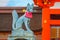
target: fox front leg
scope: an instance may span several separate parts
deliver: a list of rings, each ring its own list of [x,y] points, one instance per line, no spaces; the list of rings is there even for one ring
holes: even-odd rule
[[[28,32],[32,32],[31,28],[30,30],[30,24],[29,26],[30,20],[29,18],[25,18],[24,21],[25,26]]]

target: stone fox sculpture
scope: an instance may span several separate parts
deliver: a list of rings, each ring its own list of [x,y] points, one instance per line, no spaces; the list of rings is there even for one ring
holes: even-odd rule
[[[31,6],[28,2],[27,7],[25,14],[23,15],[19,18],[18,19],[18,15],[16,11],[17,10],[13,10],[12,14],[13,18],[12,29],[13,29],[12,32],[11,36],[33,36],[33,40],[35,40],[34,35],[30,28],[29,29],[30,25],[29,27],[30,20],[32,17],[33,7],[34,7],[32,3]],[[27,30],[24,30],[22,27],[23,23],[24,23]],[[8,37],[8,40],[15,40],[13,39]],[[31,39],[29,38],[25,38],[29,40]],[[15,39],[16,39],[16,38],[15,37]]]

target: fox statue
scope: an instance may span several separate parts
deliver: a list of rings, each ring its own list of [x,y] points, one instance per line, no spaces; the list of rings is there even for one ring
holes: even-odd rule
[[[32,36],[33,37],[32,40],[35,40],[34,34],[32,30],[30,29],[30,25],[29,25],[31,17],[32,19],[32,14],[34,5],[33,4],[29,4],[28,2],[25,14],[20,17],[18,17],[18,15],[16,11],[17,10],[13,10],[12,14],[13,20],[12,27],[12,31],[11,35],[8,36],[20,36],[18,37],[25,36]],[[8,37],[8,40],[15,40],[17,38]],[[23,23],[24,23],[27,30],[24,30],[22,27]],[[27,38],[24,39],[31,40],[31,38],[29,38],[27,37]]]

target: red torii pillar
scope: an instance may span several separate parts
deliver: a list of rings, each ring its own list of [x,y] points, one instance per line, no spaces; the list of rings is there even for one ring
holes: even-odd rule
[[[43,8],[42,11],[42,29],[43,27],[42,34],[42,40],[50,40],[50,13],[49,8]]]
[[[50,40],[50,34],[51,36],[50,31],[51,33],[50,28],[50,24],[52,24],[51,19],[50,21],[50,16],[51,12],[50,14],[51,9],[50,11],[49,7],[54,5],[54,2],[60,2],[60,0],[52,0],[54,1],[50,0],[51,4],[46,4],[42,3],[42,0],[33,0],[35,4],[39,6],[40,7],[42,7],[42,30],[43,28],[42,33],[42,40]],[[55,12],[55,11],[54,10],[54,12]],[[53,13],[53,12],[52,11],[52,13]],[[54,22],[53,21],[53,23],[54,23]]]
[[[51,25],[55,25],[59,26],[60,24],[60,20],[51,20],[50,17],[51,14],[60,14],[60,9],[55,9],[43,8],[42,11],[42,29],[43,27],[42,36],[42,40],[51,40]]]

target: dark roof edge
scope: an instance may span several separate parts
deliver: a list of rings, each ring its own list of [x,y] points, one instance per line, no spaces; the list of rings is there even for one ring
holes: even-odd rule
[[[7,9],[26,9],[26,7],[0,7],[0,11],[2,8],[2,10]],[[36,7],[33,8],[36,9],[40,9],[42,8]]]

